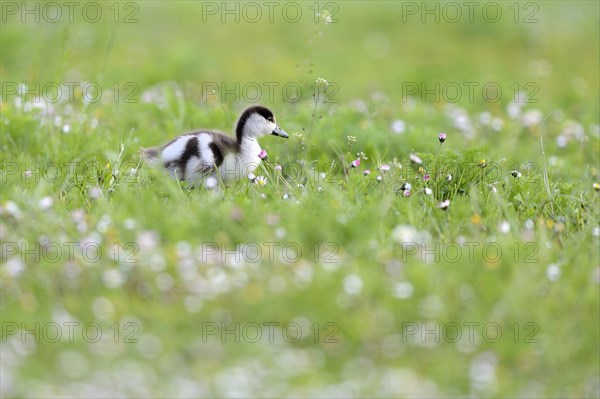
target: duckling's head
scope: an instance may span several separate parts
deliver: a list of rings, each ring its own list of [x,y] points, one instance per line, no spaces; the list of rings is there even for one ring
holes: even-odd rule
[[[288,134],[277,125],[275,117],[269,109],[261,106],[254,106],[245,110],[240,117],[236,129],[236,136],[239,143],[244,137],[251,138],[256,138],[268,135],[273,135],[285,138],[289,138]]]

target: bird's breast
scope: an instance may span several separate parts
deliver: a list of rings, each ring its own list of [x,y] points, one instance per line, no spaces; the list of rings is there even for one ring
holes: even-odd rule
[[[238,152],[229,152],[224,158],[223,163],[219,169],[220,174],[222,179],[226,181],[236,180],[246,177],[256,169],[261,161],[258,155],[261,150],[260,146],[256,140],[245,142],[243,142]]]

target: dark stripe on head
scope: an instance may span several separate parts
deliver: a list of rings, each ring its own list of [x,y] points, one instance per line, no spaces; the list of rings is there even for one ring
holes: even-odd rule
[[[187,164],[190,158],[194,156],[199,156],[199,152],[198,139],[197,137],[193,137],[187,140],[185,149],[178,161],[179,167],[181,171],[181,175],[180,179],[185,181],[185,173]]]
[[[268,120],[275,122],[275,118],[272,112],[268,109],[264,107],[260,106],[254,106],[246,109],[241,115],[237,124],[236,129],[236,135],[238,142],[241,142],[243,128],[249,118],[252,114],[256,113]]]
[[[215,162],[216,167],[220,167],[223,162],[224,158],[222,153],[218,146],[215,142],[212,142],[208,145],[214,156]]]

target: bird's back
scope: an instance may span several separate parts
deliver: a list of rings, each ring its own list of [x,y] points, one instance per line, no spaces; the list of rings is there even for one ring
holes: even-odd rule
[[[229,153],[236,152],[239,147],[236,139],[222,132],[203,129],[186,133],[179,136],[162,146],[144,149],[141,154],[149,163],[154,164],[162,163],[172,176],[182,180],[192,182],[209,174],[222,165],[225,158]]]

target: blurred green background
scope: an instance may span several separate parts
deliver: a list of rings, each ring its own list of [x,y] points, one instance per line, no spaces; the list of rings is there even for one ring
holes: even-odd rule
[[[10,397],[599,397],[599,218],[598,195],[600,139],[600,4],[595,1],[411,2],[397,1],[205,2],[187,1],[3,2],[0,38],[2,173],[0,238],[2,242],[1,293],[0,393]],[[291,140],[263,139],[272,162],[259,171],[270,181],[263,189],[243,181],[216,193],[188,189],[139,164],[138,148],[157,145],[185,131],[207,126],[230,132],[238,112],[254,101],[271,108]],[[245,243],[297,243],[303,254],[290,263],[279,250],[274,261],[262,256],[260,262],[206,259],[206,242],[230,249]],[[40,253],[51,243],[100,243],[103,253],[97,263],[76,252],[75,259],[51,260],[13,252],[15,243]],[[272,343],[265,328],[261,342],[221,335],[222,329],[273,323],[302,326],[303,338],[288,343],[278,328]],[[426,185],[408,160],[411,152],[420,153],[428,172],[437,162],[453,171],[454,181],[437,183],[433,198],[416,193]],[[406,254],[401,242],[425,243],[428,249],[457,242],[464,252],[459,261]],[[316,160],[332,184],[315,174],[301,178],[285,170],[279,175],[272,165]],[[63,322],[99,323],[104,338],[91,344],[76,328],[74,342],[68,342]],[[53,84],[75,83],[74,99],[36,101],[36,91]],[[500,177],[465,183],[458,177],[483,159],[501,171]],[[458,323],[464,336],[453,343],[453,331],[436,342],[405,329],[442,327]],[[463,243],[498,243],[504,254],[493,263],[479,251],[470,259]],[[50,322],[63,325],[63,339],[53,343],[41,332]],[[480,328],[494,322],[503,328],[499,341],[486,340]],[[86,101],[80,88],[90,82],[103,92],[100,101]],[[544,179],[540,135],[544,135],[551,200]],[[345,176],[342,169],[364,151],[361,167]],[[69,162],[94,163],[92,170],[65,171]],[[396,192],[403,182],[413,183],[414,195],[407,199]],[[502,89],[496,102],[481,92],[486,84]],[[448,213],[435,207],[450,192],[454,193]],[[47,170],[52,161],[63,167],[55,180]],[[467,323],[480,323],[471,343]],[[22,322],[31,331],[38,322],[38,333],[22,336]],[[448,141],[440,147],[436,135],[447,131]],[[387,174],[376,170],[383,162],[393,166]],[[512,179],[511,170],[520,169],[524,180]],[[124,341],[130,332],[138,342]]]
[[[510,99],[511,84],[533,82],[539,86],[538,97],[546,107],[561,106],[579,112],[597,109],[598,9],[594,1],[504,2],[457,3],[435,2],[430,3],[382,1],[366,6],[364,2],[307,2],[266,4],[181,1],[166,6],[158,1],[101,3],[101,16],[96,23],[86,23],[84,16],[92,21],[97,8],[73,7],[74,23],[68,23],[69,8],[62,6],[60,19],[55,23],[44,23],[44,19],[54,19],[53,7],[45,8],[44,2],[16,3],[18,10],[3,14],[2,38],[3,76],[7,81],[57,81],[136,82],[141,88],[167,81],[200,86],[203,82],[246,83],[314,81],[315,75],[339,84],[338,98],[343,101],[380,90],[392,98],[401,98],[402,83],[464,82],[496,82],[502,86],[504,103]],[[26,14],[27,7],[34,10],[37,3],[41,16],[40,23],[35,23],[35,15]],[[326,23],[328,11],[333,22]]]

